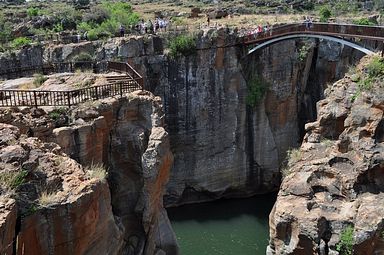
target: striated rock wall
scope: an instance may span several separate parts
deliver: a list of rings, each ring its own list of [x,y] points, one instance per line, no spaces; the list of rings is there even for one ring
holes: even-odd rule
[[[366,68],[366,64],[369,60],[365,58],[354,74],[349,74],[343,79],[330,86],[326,91],[326,98],[318,102],[318,114],[316,122],[306,124],[306,134],[300,149],[292,154],[288,167],[285,171],[287,175],[283,180],[276,203],[270,215],[270,241],[267,254],[340,254],[380,254],[384,253],[383,229],[384,209],[383,204],[384,142],[383,136],[384,106],[384,87],[382,78],[373,81],[373,89],[365,90],[358,84],[363,78]],[[348,226],[354,230],[350,235],[353,244],[348,249],[341,240]]]
[[[72,112],[73,122],[82,124],[71,127],[58,128],[53,130],[52,140],[62,146],[66,152],[82,164],[103,163],[108,167],[108,181],[112,197],[112,207],[114,215],[118,217],[125,228],[124,235],[125,244],[124,249],[125,254],[154,254],[161,251],[171,254],[177,254],[178,249],[173,231],[163,206],[163,195],[173,161],[173,155],[170,150],[168,133],[163,129],[164,119],[160,98],[154,96],[147,92],[136,92],[125,97],[117,99],[107,99],[97,104],[80,106]]]

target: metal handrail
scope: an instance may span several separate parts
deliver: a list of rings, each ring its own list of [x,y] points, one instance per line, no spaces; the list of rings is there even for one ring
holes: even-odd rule
[[[123,82],[96,86],[86,88],[73,90],[61,91],[35,90],[0,90],[0,107],[25,106],[30,106],[34,107],[43,106],[66,106],[70,107],[77,104],[90,100],[97,100],[118,95],[121,96],[126,93],[141,89],[137,82],[133,80]]]
[[[144,80],[143,78],[132,66],[125,62],[120,62],[108,61],[108,69],[111,70],[124,73],[138,84],[143,90],[144,88]]]

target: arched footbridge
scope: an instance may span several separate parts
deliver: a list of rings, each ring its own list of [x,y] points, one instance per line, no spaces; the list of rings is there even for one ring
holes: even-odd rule
[[[301,38],[313,38],[324,39],[337,42],[356,49],[366,54],[371,54],[374,52],[359,44],[356,40],[367,40],[376,41],[380,43],[383,48],[384,36],[384,26],[368,26],[344,24],[318,23],[301,23],[299,24],[288,24],[275,27],[261,33],[250,33],[242,38],[242,44],[250,46],[250,50],[248,50],[247,55],[252,53],[269,45],[285,40]]]

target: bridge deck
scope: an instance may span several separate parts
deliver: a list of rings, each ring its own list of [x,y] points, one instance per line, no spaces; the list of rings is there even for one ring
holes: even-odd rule
[[[298,34],[298,33],[303,34],[303,33],[312,34],[331,36],[336,37],[341,37],[356,38],[372,40],[379,41],[384,41],[384,27],[380,26],[366,26],[358,25],[340,24],[318,23],[312,23],[309,29],[306,24],[302,23],[300,24],[289,24],[280,26],[273,28],[269,31],[264,32],[257,34],[256,33],[249,35],[243,37],[243,43],[247,45],[252,44],[258,43],[275,38],[287,35]]]

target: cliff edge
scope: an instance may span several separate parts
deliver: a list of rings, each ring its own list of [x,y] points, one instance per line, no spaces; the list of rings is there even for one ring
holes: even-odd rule
[[[384,60],[377,56],[364,57],[360,64],[342,79],[329,87],[325,92],[326,98],[318,102],[318,116],[316,121],[305,126],[306,134],[300,149],[290,151],[290,157],[287,168],[283,171],[284,178],[274,207],[270,215],[270,242],[266,254],[384,254],[384,121],[383,117],[384,105]]]

